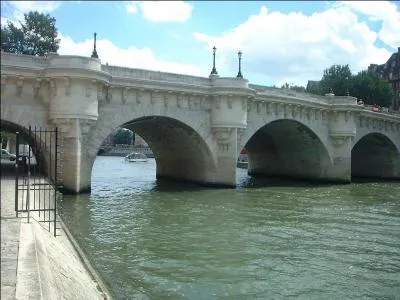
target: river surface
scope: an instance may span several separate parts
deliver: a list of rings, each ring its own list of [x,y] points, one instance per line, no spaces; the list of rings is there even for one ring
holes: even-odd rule
[[[95,162],[92,175],[92,191],[90,195],[64,196],[60,208],[63,219],[108,286],[115,299],[344,299],[400,299],[400,186],[399,182],[357,183],[346,185],[319,185],[273,180],[255,180],[247,176],[246,170],[238,169],[238,189],[214,189],[155,180],[156,163],[153,159],[145,163],[125,163],[121,157],[108,157],[98,156]]]

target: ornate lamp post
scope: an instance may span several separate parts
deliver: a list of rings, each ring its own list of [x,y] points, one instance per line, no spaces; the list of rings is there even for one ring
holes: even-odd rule
[[[94,58],[98,58],[98,55],[96,49],[96,37],[97,33],[94,33],[94,47],[91,57]]]
[[[241,62],[242,52],[240,51],[238,52],[239,64],[239,70],[237,76],[237,78],[243,78],[241,71]]]
[[[215,63],[215,58],[216,48],[214,45],[213,50],[213,67],[210,75],[216,75],[218,74],[216,70]]]

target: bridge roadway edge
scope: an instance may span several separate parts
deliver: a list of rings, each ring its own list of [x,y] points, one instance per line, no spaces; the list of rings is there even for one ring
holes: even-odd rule
[[[61,226],[58,230],[59,236],[55,237],[32,218],[29,224],[25,218],[16,218],[14,211],[14,182],[12,178],[2,176],[1,181],[1,300],[27,299],[31,300],[40,299],[66,299],[70,300],[97,299],[112,299],[111,295],[100,276],[95,270],[83,251],[59,216],[58,221]]]

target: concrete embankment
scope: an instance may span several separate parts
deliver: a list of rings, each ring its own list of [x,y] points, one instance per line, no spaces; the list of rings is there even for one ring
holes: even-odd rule
[[[31,218],[29,224],[26,217],[16,218],[14,211],[14,180],[2,178],[1,183],[1,299],[27,299],[31,300],[40,299],[47,299],[51,300],[60,299],[78,300],[103,299],[111,299],[110,295],[99,277],[83,254],[63,223],[58,222],[57,238],[44,225]]]

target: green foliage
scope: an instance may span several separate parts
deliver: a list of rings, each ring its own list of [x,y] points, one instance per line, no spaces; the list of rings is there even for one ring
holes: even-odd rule
[[[350,94],[353,96],[363,100],[367,104],[376,104],[387,107],[391,105],[391,102],[394,95],[393,89],[390,87],[388,82],[378,76],[375,72],[365,70],[360,72],[356,75],[352,77],[350,89]]]
[[[365,70],[360,72],[356,75],[352,75],[348,65],[334,65],[329,68],[324,70],[324,73],[321,81],[309,81],[306,90],[309,93],[323,95],[332,91],[337,96],[345,96],[348,92],[349,95],[363,100],[367,104],[376,104],[387,107],[390,106],[394,93],[388,82],[378,76],[379,75],[373,71],[369,71]]]
[[[114,138],[114,145],[117,144],[126,144],[130,145],[133,144],[133,133],[131,130],[123,128],[121,128],[115,133]]]
[[[332,92],[337,96],[344,96],[348,94],[350,82],[352,76],[351,71],[348,64],[346,65],[334,65],[329,68],[324,70],[323,76],[320,82],[320,93],[324,94]]]
[[[57,52],[59,48],[60,39],[57,39],[57,30],[55,26],[56,20],[48,14],[43,14],[35,11],[24,15],[24,21],[21,25],[21,28],[16,27],[13,23],[8,22],[6,26],[2,26],[1,31],[1,47],[2,51],[20,54],[44,56],[47,52]]]
[[[322,90],[320,86],[320,81],[308,81],[307,87],[306,88],[306,92],[309,93],[319,95],[323,95]]]

